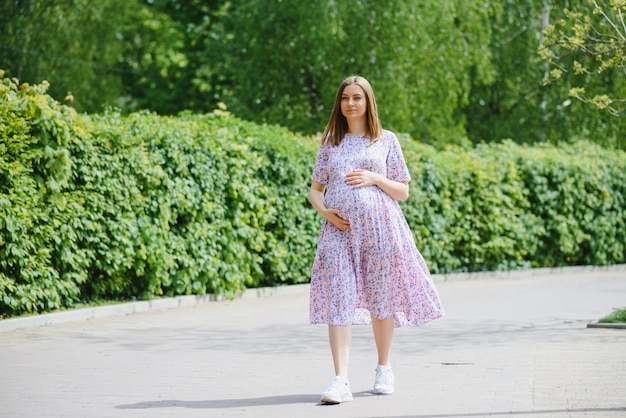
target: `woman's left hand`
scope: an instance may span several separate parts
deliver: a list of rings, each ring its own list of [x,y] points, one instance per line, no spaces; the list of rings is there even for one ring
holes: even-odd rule
[[[363,169],[355,169],[346,175],[345,183],[355,188],[364,187],[369,186],[376,185],[377,180],[380,176],[379,174]]]

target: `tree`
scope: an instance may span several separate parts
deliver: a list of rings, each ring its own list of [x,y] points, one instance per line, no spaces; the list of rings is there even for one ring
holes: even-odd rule
[[[128,98],[126,110],[148,109],[164,114],[175,114],[183,110],[198,112],[205,112],[215,109],[221,99],[223,84],[228,84],[224,68],[231,60],[224,54],[224,45],[229,35],[223,33],[221,20],[229,11],[229,2],[217,0],[144,0],[139,13],[124,33],[127,49],[124,66],[129,70],[125,74],[124,81]]]
[[[624,89],[619,87],[625,84],[623,79],[626,74],[626,22],[624,16],[626,12],[626,0],[611,0],[607,1],[587,0],[592,10],[575,10],[565,9],[563,18],[545,28],[544,33],[545,37],[540,47],[540,55],[554,67],[544,79],[546,84],[561,79],[568,73],[578,75],[597,76],[609,73],[610,82],[592,86],[580,81],[569,90],[569,95],[594,106],[599,109],[606,109],[612,114],[618,116],[626,110],[626,97]]]
[[[480,47],[489,38],[489,15],[492,9],[483,6],[484,2],[451,0],[399,1],[362,0],[351,2],[326,0],[269,2],[265,0],[248,0],[233,4],[223,18],[226,50],[221,61],[229,63],[221,67],[230,82],[222,92],[221,100],[236,114],[260,122],[280,124],[304,133],[321,132],[328,117],[336,89],[342,79],[351,74],[360,74],[369,79],[377,93],[382,118],[386,127],[402,132],[407,132],[425,141],[443,143],[460,141],[464,136],[464,116],[458,106],[465,102],[472,85],[486,82],[493,72],[489,67],[489,53]]]
[[[306,2],[287,0],[279,2],[263,0],[249,0],[233,4],[222,18],[221,55],[219,61],[223,80],[220,84],[219,98],[236,114],[259,123],[279,124],[295,131],[312,133],[321,130],[326,121],[338,81],[338,44],[337,37],[342,36],[337,7],[327,0],[314,0]],[[204,68],[210,68],[216,64],[204,60]]]
[[[85,0],[52,0],[46,1],[27,0],[23,1],[4,1],[0,6],[0,63],[8,75],[32,83],[48,80],[51,86],[49,94],[60,100],[66,97],[74,100],[73,106],[80,111],[94,112],[102,110],[103,104],[119,105],[119,99],[123,92],[122,75],[130,69],[121,68],[125,46],[121,33],[124,26],[132,20],[140,6],[137,0],[121,2],[114,0],[103,0],[96,2]]]
[[[491,62],[494,68],[494,75],[490,83],[475,86],[469,96],[469,102],[464,110],[467,116],[467,133],[473,142],[499,140],[505,138],[511,138],[520,142],[534,142],[547,140],[550,136],[549,127],[558,113],[550,114],[550,110],[560,105],[563,101],[558,99],[559,93],[553,94],[541,84],[543,64],[536,52],[545,11],[541,1],[534,0],[498,1],[500,7],[495,10],[489,23],[491,34],[485,45],[491,56]],[[559,126],[564,127],[564,121],[560,121]]]
[[[550,72],[550,64],[539,55],[538,49],[543,42],[543,31],[553,22],[558,22],[565,18],[564,8],[576,9],[584,15],[592,12],[588,3],[571,0],[558,1],[559,8],[549,0],[504,0],[499,2],[500,7],[491,17],[492,34],[487,45],[492,54],[495,76],[493,82],[483,86],[479,85],[472,89],[465,111],[467,115],[467,134],[472,142],[493,141],[510,138],[519,143],[550,142],[554,143],[567,142],[577,138],[589,140],[609,147],[626,147],[623,133],[626,128],[626,119],[616,118],[607,113],[597,113],[590,115],[587,106],[569,96],[570,89],[576,86],[576,82],[584,82],[588,86],[620,88],[614,72],[608,71],[595,77],[581,75],[579,80],[573,79],[573,74],[564,74],[559,83],[544,84],[544,77]]]
[[[524,143],[569,141],[573,138],[587,138],[608,146],[626,147],[626,119],[611,116],[624,111],[626,92],[624,57],[624,0],[559,1],[543,0],[310,0],[306,2],[295,0],[142,0],[90,2],[86,0],[25,0],[0,3],[0,62],[9,75],[34,83],[46,79],[51,83],[50,95],[59,99],[75,97],[74,105],[78,111],[98,112],[108,104],[127,110],[149,109],[162,114],[175,114],[181,111],[208,112],[223,104],[236,115],[256,122],[282,125],[294,131],[313,134],[323,130],[339,82],[351,73],[367,76],[376,90],[383,124],[390,129],[411,134],[414,139],[436,144],[493,141],[509,138]],[[585,100],[608,109],[590,115]]]

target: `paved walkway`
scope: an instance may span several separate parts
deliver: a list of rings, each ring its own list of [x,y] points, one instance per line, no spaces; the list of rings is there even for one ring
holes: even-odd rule
[[[535,417],[626,417],[626,330],[586,328],[588,323],[626,305],[626,269],[575,270],[505,279],[485,278],[436,282],[448,316],[417,329],[403,328],[396,330],[392,362],[396,375],[396,394],[389,396],[371,395],[376,357],[370,328],[357,326],[354,330],[350,377],[355,401],[331,407],[318,404],[319,395],[333,376],[325,326],[308,325],[308,288],[287,294],[150,311],[124,316],[92,319],[0,333],[0,417],[422,417],[499,417],[509,415]]]

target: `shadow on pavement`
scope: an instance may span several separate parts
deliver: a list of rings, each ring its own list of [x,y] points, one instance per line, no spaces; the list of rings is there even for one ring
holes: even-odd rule
[[[150,401],[116,406],[117,409],[145,409],[168,408],[212,409],[244,407],[276,405],[305,403],[312,404],[318,403],[319,399],[319,394],[302,394],[298,395],[284,395],[253,398],[210,400],[189,401],[181,400],[168,400]]]
[[[333,406],[320,403],[320,394],[300,394],[298,395],[284,395],[252,398],[192,401],[178,400],[166,400],[139,402],[141,403],[117,405],[115,409],[146,409],[169,408],[208,409],[215,409],[245,407],[296,404],[312,404],[320,406]],[[354,397],[378,396],[369,391],[353,392]]]

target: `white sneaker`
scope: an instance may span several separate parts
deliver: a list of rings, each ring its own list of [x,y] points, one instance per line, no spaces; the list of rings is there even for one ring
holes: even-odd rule
[[[321,402],[329,404],[338,404],[338,403],[351,401],[353,400],[353,396],[351,392],[349,383],[347,378],[339,376],[336,376],[332,381],[327,388],[321,395]]]
[[[390,366],[378,365],[376,369],[376,373],[374,386],[373,391],[374,394],[392,394],[394,391],[394,385],[395,379],[392,371]]]

